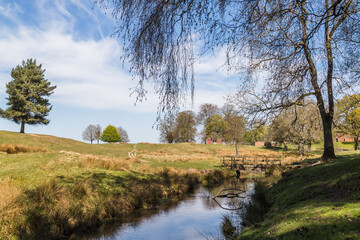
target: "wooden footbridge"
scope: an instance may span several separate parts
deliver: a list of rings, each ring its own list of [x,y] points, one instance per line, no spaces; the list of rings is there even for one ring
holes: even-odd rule
[[[221,161],[222,165],[230,167],[231,169],[242,170],[254,170],[258,169],[262,171],[266,170],[268,168],[273,165],[276,165],[281,166],[281,159],[277,158],[269,157],[261,157],[257,156],[253,157],[248,157],[240,156],[242,157],[230,156],[223,156]]]

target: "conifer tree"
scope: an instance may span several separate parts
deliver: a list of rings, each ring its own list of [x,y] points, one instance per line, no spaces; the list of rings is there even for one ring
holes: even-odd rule
[[[8,97],[6,99],[8,100],[7,104],[9,107],[5,110],[1,110],[1,116],[14,122],[21,125],[20,133],[24,133],[25,128],[25,124],[35,125],[39,124],[43,124],[47,125],[50,121],[46,118],[52,107],[47,98],[52,94],[56,86],[51,86],[51,82],[44,78],[45,69],[42,69],[42,64],[38,65],[36,64],[36,60],[32,58],[22,62],[22,65],[18,65],[12,69],[11,74],[13,80],[6,84]]]

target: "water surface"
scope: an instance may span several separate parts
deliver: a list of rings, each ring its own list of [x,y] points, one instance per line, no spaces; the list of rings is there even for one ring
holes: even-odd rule
[[[239,197],[229,198],[219,198],[213,199],[214,196],[223,189],[232,188],[242,189],[246,192],[240,195],[244,197],[249,195],[253,188],[252,182],[244,179],[235,179],[211,189],[201,187],[194,192],[175,204],[169,204],[156,209],[139,210],[128,216],[122,223],[115,224],[105,229],[103,233],[89,239],[96,240],[138,240],[142,239],[153,240],[167,240],[171,239],[175,240],[186,239],[224,239],[220,227],[224,215],[230,216],[237,224],[238,231],[241,231],[239,211],[232,211],[226,210],[223,208],[232,209],[238,208],[244,199]]]

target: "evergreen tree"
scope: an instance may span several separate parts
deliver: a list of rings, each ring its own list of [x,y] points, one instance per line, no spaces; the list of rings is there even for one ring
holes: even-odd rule
[[[52,107],[47,98],[44,98],[51,95],[56,86],[51,86],[51,82],[44,78],[45,69],[42,69],[42,65],[36,65],[36,59],[27,59],[27,62],[23,61],[22,65],[18,65],[12,69],[11,74],[12,79],[6,86],[6,93],[9,95],[6,99],[8,100],[7,104],[9,107],[5,110],[1,110],[1,116],[14,122],[21,125],[20,133],[24,133],[25,128],[25,124],[35,125],[39,124],[43,124],[47,125],[50,121],[46,118]]]
[[[101,141],[110,143],[113,142],[120,142],[121,140],[121,136],[115,126],[109,125],[103,132],[101,136]]]

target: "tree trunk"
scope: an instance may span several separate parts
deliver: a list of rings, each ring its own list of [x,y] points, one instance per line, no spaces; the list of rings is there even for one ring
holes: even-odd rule
[[[310,139],[308,142],[308,152],[311,152],[311,148],[312,144]]]
[[[20,133],[24,133],[25,126],[25,122],[23,121],[21,121],[21,126]]]
[[[358,149],[358,144],[359,146],[358,141],[359,143],[358,138],[360,137],[356,136],[355,136],[354,140],[355,144],[354,150],[357,151]]]
[[[327,162],[328,160],[336,158],[334,150],[333,140],[332,133],[332,117],[328,116],[324,116],[322,120],[323,120],[323,124],[324,140],[324,151],[321,159],[322,159],[323,162]]]
[[[238,155],[238,148],[237,143],[235,143],[236,155],[237,157]]]
[[[303,156],[305,155],[304,152],[304,144],[305,146],[304,141],[300,140],[302,141],[299,141],[298,146],[299,151],[302,157]]]

